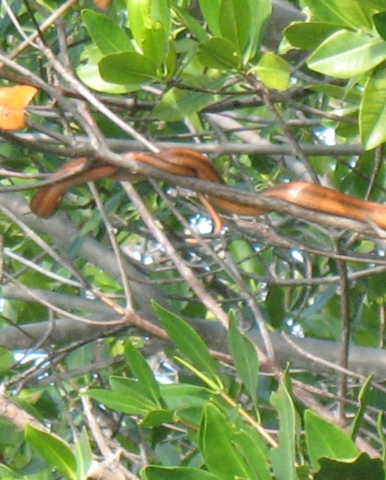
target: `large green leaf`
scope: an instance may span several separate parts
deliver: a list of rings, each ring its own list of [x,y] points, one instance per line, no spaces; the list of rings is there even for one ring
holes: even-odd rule
[[[171,410],[177,410],[195,407],[201,407],[208,401],[212,392],[200,386],[180,383],[168,384],[160,386],[162,397],[167,407]]]
[[[358,450],[350,436],[337,426],[327,421],[311,411],[307,410],[304,417],[305,421],[305,429],[308,452],[312,463],[315,469],[320,469],[319,458],[324,457],[341,461],[351,461],[357,458],[359,453]]]
[[[310,68],[321,73],[339,78],[350,78],[364,73],[372,69],[386,59],[386,44],[381,37],[373,37],[361,32],[351,32],[346,30],[342,30],[335,33],[325,40],[310,57],[308,63]]]
[[[226,39],[215,37],[210,39],[201,46],[198,54],[198,58],[205,67],[213,68],[221,70],[236,69],[239,67],[241,59],[238,53],[235,45]]]
[[[0,464],[0,478],[7,480],[12,479],[19,480],[21,479],[20,474],[13,471],[11,469],[4,465]]]
[[[190,117],[197,113],[209,103],[216,98],[214,94],[209,92],[199,91],[203,88],[211,89],[212,88],[217,88],[222,84],[222,80],[211,80],[202,76],[193,77],[188,78],[187,84],[191,86],[191,90],[187,89],[172,88],[164,94],[153,111],[153,115],[157,118],[169,122],[176,122]],[[198,89],[196,92],[195,87]]]
[[[265,86],[271,89],[282,90],[286,90],[288,87],[290,76],[290,69],[286,61],[273,53],[274,52],[268,52],[262,56],[257,66],[252,70],[257,73],[259,78]]]
[[[299,480],[295,469],[296,457],[295,453],[296,447],[296,434],[297,436],[296,414],[292,399],[284,381],[282,381],[277,392],[273,393],[271,397],[271,402],[277,411],[279,416],[279,430],[278,434],[279,446],[271,451],[272,466],[277,478],[285,480]]]
[[[215,36],[221,36],[221,32],[219,22],[219,12],[220,8],[221,0],[199,0],[199,4],[201,12],[211,32]]]
[[[233,436],[233,442],[235,446],[242,454],[244,458],[253,472],[253,480],[271,480],[272,478],[270,470],[269,461],[267,455],[254,440],[246,431],[240,431]]]
[[[143,38],[142,47],[144,55],[148,58],[151,58],[152,62],[159,68],[165,60],[168,46],[167,42],[165,38],[165,32],[161,24],[157,23],[154,23],[151,28],[146,28],[143,33]]]
[[[247,46],[244,50],[244,63],[246,64],[258,53],[258,48],[264,37],[264,35],[268,26],[272,8],[271,0],[249,0],[249,8],[251,13],[249,41]]]
[[[127,5],[128,13],[127,22],[134,39],[138,47],[142,48],[142,37],[144,29],[150,26],[151,22],[150,15],[150,0],[127,0]]]
[[[139,383],[132,379],[121,377],[112,377],[110,380],[113,391],[101,389],[91,389],[86,392],[88,396],[110,408],[124,413],[136,415],[145,415],[159,408],[157,404],[150,400],[147,396],[147,392],[143,389]]]
[[[239,331],[237,324],[233,316],[230,318],[230,324],[228,332],[228,342],[234,365],[245,387],[253,402],[256,402],[259,365],[255,346],[250,340]]]
[[[244,272],[252,274],[263,274],[262,266],[257,253],[246,240],[240,239],[236,239],[229,242],[228,248],[231,253],[233,259],[237,264],[237,268]]]
[[[107,16],[91,10],[82,10],[82,18],[87,29],[92,39],[103,55],[133,50],[133,46],[129,37],[114,20]]]
[[[319,472],[315,476],[315,480],[385,480],[385,474],[383,462],[380,458],[370,458],[366,453],[362,453],[355,461],[349,462],[341,462],[336,460],[324,458],[320,460],[321,467]]]
[[[151,400],[161,408],[162,406],[159,383],[155,380],[153,372],[148,364],[138,349],[133,346],[130,339],[127,339],[125,345],[125,352],[126,360],[133,373],[137,378],[139,383],[143,389],[143,390]]]
[[[385,126],[386,122],[386,68],[384,67],[374,71],[366,83],[360,108],[359,121],[361,140],[365,149],[369,150],[385,142],[386,140],[386,130]]]
[[[13,356],[10,350],[0,346],[0,374],[5,374],[9,369],[13,363]]]
[[[277,328],[282,327],[287,311],[285,307],[285,291],[283,287],[277,286],[270,286],[266,298],[265,304],[267,311],[268,319],[271,325]]]
[[[317,19],[327,23],[339,24],[357,30],[363,30],[372,31],[372,14],[376,11],[363,4],[364,2],[353,0],[305,0],[305,2],[310,8],[313,14]]]
[[[382,38],[382,39],[386,41],[386,12],[384,11],[383,11],[378,14],[375,14],[373,17],[374,24],[377,30],[377,31]]]
[[[31,425],[27,425],[25,432],[26,440],[39,455],[53,468],[65,476],[66,479],[73,480],[77,480],[75,457],[68,444],[54,434],[45,432],[36,428]]]
[[[75,454],[77,469],[77,477],[82,480],[87,478],[87,472],[88,472],[92,462],[92,452],[87,434],[85,427],[75,445]]]
[[[249,0],[222,0],[219,12],[219,23],[222,37],[227,40],[236,47],[238,54],[242,52],[244,48],[248,43],[251,29],[251,12]]]
[[[169,5],[170,2],[167,0],[151,0],[150,5],[150,17],[152,21],[161,24],[163,29],[165,32],[165,41],[167,41],[170,35],[171,25],[171,17]]]
[[[180,351],[192,364],[198,370],[206,375],[208,375],[217,382],[218,380],[216,373],[217,365],[211,356],[206,345],[194,329],[181,318],[157,304],[153,302],[153,307],[161,324],[173,342]]]
[[[105,56],[99,63],[99,69],[102,78],[107,82],[126,85],[127,84],[142,84],[153,81],[158,79],[157,69],[154,62],[149,58],[136,52],[124,52]]]
[[[145,31],[148,29],[161,29],[162,31],[161,45],[158,46],[165,51],[170,33],[170,25],[171,19],[169,10],[167,0],[127,0],[128,14],[128,24],[137,46],[146,54],[143,43],[145,38]]]
[[[337,31],[341,30],[342,26],[319,22],[297,22],[288,26],[284,31],[284,35],[291,45],[297,48],[308,50],[314,50],[330,36]]]
[[[230,423],[217,407],[209,403],[205,409],[199,433],[201,449],[208,470],[214,474],[220,479],[225,480],[233,480],[238,477],[243,478],[253,478],[253,472],[247,464],[242,454],[233,446],[232,439],[235,433],[234,427]]]

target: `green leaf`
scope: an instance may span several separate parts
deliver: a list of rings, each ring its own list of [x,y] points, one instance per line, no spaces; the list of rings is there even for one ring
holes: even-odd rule
[[[371,398],[372,394],[372,385],[373,375],[370,375],[366,380],[361,387],[358,397],[359,403],[359,407],[356,412],[354,419],[351,425],[351,437],[354,441],[357,436],[363,420],[367,407],[370,403]]]
[[[257,1],[253,0],[249,0],[249,8],[251,13],[250,26],[250,31],[248,44],[244,51],[243,57],[245,66],[257,53],[258,48],[264,37],[267,28],[269,24],[272,8],[271,0],[261,0]]]
[[[296,439],[296,412],[289,392],[285,385],[284,381],[282,381],[277,392],[273,393],[271,397],[271,403],[277,411],[279,416],[279,430],[278,434],[279,446],[271,451],[272,466],[277,478],[279,479],[294,480],[298,479],[295,467],[296,459],[295,453]]]
[[[168,44],[165,38],[165,32],[161,24],[156,23],[150,28],[146,28],[143,33],[143,39],[142,46],[145,57],[151,59],[154,64],[159,68],[165,60],[167,51]]]
[[[11,469],[4,465],[0,464],[0,478],[5,480],[12,479],[21,480],[20,474],[17,473],[11,470]]]
[[[208,34],[198,21],[192,16],[184,9],[177,6],[173,6],[173,9],[176,13],[181,23],[183,23],[187,28],[201,43],[205,43],[209,38]]]
[[[127,0],[128,16],[128,24],[137,46],[146,54],[144,46],[145,30],[148,29],[156,29],[161,27],[163,34],[161,48],[165,51],[170,33],[170,28],[171,18],[167,2],[167,0]]]
[[[86,48],[82,53],[82,59],[86,58],[86,63],[80,64],[76,71],[81,81],[87,85],[88,87],[100,92],[115,94],[123,94],[139,88],[139,85],[132,86],[125,85],[125,86],[107,82],[102,79],[99,70],[99,62],[103,57],[103,56],[99,49],[94,45]]]
[[[165,41],[167,42],[170,35],[171,27],[171,16],[170,11],[169,4],[168,0],[151,0],[150,5],[150,17],[152,21],[161,24],[163,29],[165,32]]]
[[[13,363],[13,358],[12,354],[9,350],[4,347],[0,347],[0,374],[3,374],[7,372]]]
[[[91,10],[82,10],[82,19],[92,39],[103,55],[107,55],[113,53],[132,51],[133,47],[130,39],[114,20],[107,16]]]
[[[320,460],[321,469],[315,476],[315,480],[377,480],[385,480],[385,473],[382,460],[378,458],[372,459],[365,453],[363,453],[355,460],[351,462],[341,462],[334,460],[324,458]]]
[[[384,41],[385,39],[386,41],[386,12],[382,12],[375,14],[373,17],[374,24],[377,30],[377,31]]]
[[[158,79],[157,69],[153,61],[149,58],[136,52],[124,52],[109,55],[102,58],[102,59],[99,63],[99,68],[101,76],[107,82],[119,84],[141,84],[156,80]]]
[[[351,461],[357,458],[359,453],[351,437],[340,428],[317,415],[311,411],[307,410],[304,414],[306,439],[308,451],[312,464],[316,470],[320,468],[319,458],[324,457],[341,461]]]
[[[250,340],[239,331],[236,321],[232,315],[228,332],[228,338],[229,346],[235,368],[245,387],[252,400],[255,402],[257,395],[257,388],[259,368],[259,364],[255,346]]]
[[[53,468],[65,476],[66,479],[77,480],[75,457],[68,444],[54,434],[45,432],[36,428],[31,425],[27,425],[25,432],[26,440],[39,455]]]
[[[112,377],[110,380],[113,390],[112,391],[101,389],[91,389],[86,393],[90,397],[110,408],[124,413],[136,415],[145,415],[154,410],[158,410],[158,405],[147,398],[146,393],[139,384],[139,383],[131,379]]]
[[[339,78],[350,78],[364,73],[372,69],[386,59],[386,43],[379,37],[373,37],[361,32],[351,32],[344,29],[333,34],[321,44],[311,56],[308,62],[308,66],[312,69],[321,73]]]
[[[271,480],[272,478],[270,471],[269,462],[267,455],[254,440],[251,436],[248,435],[246,431],[240,431],[233,436],[233,442],[238,450],[246,461],[253,472],[253,480]]]
[[[219,11],[219,22],[222,38],[228,40],[232,45],[236,46],[236,50],[240,55],[249,40],[251,25],[251,17],[250,2],[247,0],[222,0]]]
[[[161,324],[173,342],[180,351],[192,364],[196,368],[217,381],[217,377],[216,373],[217,365],[211,356],[206,345],[194,329],[182,319],[173,313],[168,311],[153,301],[153,308]]]
[[[155,379],[153,372],[148,364],[138,349],[134,347],[129,338],[125,342],[125,352],[126,360],[133,373],[137,378],[143,390],[150,399],[161,409],[162,405],[159,385]]]
[[[166,423],[172,423],[175,419],[172,411],[164,410],[154,410],[146,415],[141,422],[141,426],[148,428],[152,428],[160,426]]]
[[[386,117],[386,68],[384,67],[375,70],[372,73],[365,86],[363,97],[360,107],[359,120],[359,124],[361,139],[363,146],[366,150],[370,150],[386,141],[386,131],[385,127]]]
[[[262,56],[257,66],[253,70],[258,74],[259,78],[265,86],[271,89],[282,90],[286,90],[288,87],[290,76],[290,69],[286,61],[276,55],[272,52],[268,52]]]
[[[92,452],[87,434],[86,428],[83,428],[80,436],[75,445],[75,456],[77,468],[77,478],[80,480],[86,479],[90,466],[92,462]]]
[[[221,36],[221,32],[219,22],[219,15],[221,0],[199,0],[199,4],[201,12],[211,32],[215,36]]]
[[[150,14],[150,0],[127,0],[127,5],[128,17],[127,22],[136,43],[139,48],[142,48],[142,38],[143,32],[146,28],[150,26],[151,22],[149,14]]]
[[[290,43],[293,46],[300,49],[310,50],[314,50],[330,36],[337,31],[341,30],[341,26],[327,23],[315,22],[311,22],[307,23],[303,22],[298,22],[290,25],[283,31],[286,38]]]
[[[267,311],[268,319],[271,325],[279,329],[283,324],[286,315],[285,300],[285,291],[283,287],[277,286],[270,286],[266,298],[265,304]]]
[[[206,471],[197,468],[181,467],[163,467],[149,466],[140,472],[146,476],[142,477],[147,480],[219,480],[218,477]]]
[[[191,90],[185,89],[172,88],[165,93],[153,111],[153,115],[157,118],[169,122],[174,122],[188,118],[195,114],[216,98],[214,94],[194,90],[195,87],[199,89],[203,88],[214,89],[222,85],[223,80],[215,79],[209,79],[203,76],[199,77],[191,78],[185,83],[193,88]]]
[[[233,44],[228,40],[216,37],[210,39],[201,46],[197,56],[204,66],[221,70],[236,69],[240,66],[241,59],[234,44]]]
[[[194,407],[201,407],[208,401],[212,393],[210,390],[200,386],[178,383],[180,384],[168,384],[160,386],[162,398],[168,409],[176,411],[182,409]]]
[[[246,478],[253,478],[251,471],[242,455],[234,447],[232,443],[232,439],[234,435],[234,429],[217,407],[209,403],[205,409],[199,433],[201,452],[204,458],[208,470],[222,480],[233,480],[237,477]]]
[[[371,17],[374,12],[368,5],[363,5],[364,2],[352,0],[305,0],[305,2],[310,8],[314,16],[319,20],[328,23],[337,24],[349,27],[355,30],[366,30],[370,32],[372,29],[372,21]]]
[[[228,248],[231,254],[233,259],[237,264],[238,269],[246,273],[253,274],[262,274],[263,272],[262,267],[257,254],[255,250],[251,247],[250,243],[244,240],[240,239],[230,241]]]

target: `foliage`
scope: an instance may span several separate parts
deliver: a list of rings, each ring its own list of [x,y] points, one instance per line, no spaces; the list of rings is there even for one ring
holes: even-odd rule
[[[384,233],[377,225],[324,214],[277,202],[273,213],[256,218],[225,215],[222,234],[207,233],[213,225],[194,198],[179,186],[253,204],[262,188],[290,180],[318,182],[348,194],[381,203],[385,201],[383,147],[385,141],[386,15],[381,0],[304,0],[289,8],[293,22],[283,30],[280,45],[271,42],[271,30],[280,28],[280,4],[273,10],[270,0],[171,0],[55,1],[7,0],[0,5],[0,135],[3,166],[0,199],[2,246],[2,308],[0,344],[0,478],[34,479],[139,478],[147,480],[177,479],[385,479],[384,388],[376,381],[383,376],[385,299]],[[86,157],[120,165],[120,173],[142,173],[134,185],[105,179],[94,185],[77,185],[67,193],[58,214],[47,220],[35,217],[26,206],[45,174],[57,171],[68,158]],[[193,178],[179,178],[122,160],[116,153],[169,148],[177,145],[210,154],[225,183],[208,185]]]

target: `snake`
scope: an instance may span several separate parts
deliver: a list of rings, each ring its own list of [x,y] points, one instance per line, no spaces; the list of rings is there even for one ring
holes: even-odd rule
[[[372,222],[381,228],[386,229],[386,205],[357,198],[326,187],[303,181],[292,181],[271,186],[261,191],[264,196],[279,199],[298,206],[317,212],[346,218],[366,223]],[[38,188],[30,203],[30,207],[33,213],[42,218],[51,218],[59,207],[67,190],[73,186],[105,178],[123,179],[129,175],[129,171],[98,159],[92,162],[86,157],[79,157],[69,161],[48,177],[49,184]],[[217,184],[225,183],[209,158],[194,150],[180,147],[162,150],[156,154],[136,151],[127,152],[122,154],[123,158],[132,161],[141,162],[166,172],[179,176],[191,177]],[[269,213],[274,209],[251,206],[242,201],[229,200],[213,195],[198,193],[198,197],[214,221],[215,225],[215,232],[221,230],[222,222],[212,204],[228,213],[249,216],[255,216]]]

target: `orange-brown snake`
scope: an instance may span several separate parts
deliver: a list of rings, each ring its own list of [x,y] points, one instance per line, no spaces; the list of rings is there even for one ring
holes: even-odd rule
[[[262,191],[265,196],[276,198],[317,212],[339,216],[363,222],[373,222],[380,227],[386,229],[386,205],[359,199],[328,188],[301,181],[277,184]],[[49,180],[58,180],[55,184],[39,187],[31,202],[31,210],[37,215],[44,218],[50,218],[58,208],[67,189],[75,185],[104,178],[122,178],[129,175],[121,168],[99,161],[92,163],[84,169],[87,163],[87,158],[81,157],[70,161],[49,177]],[[145,163],[172,174],[197,178],[219,184],[224,184],[223,180],[213,166],[208,158],[193,150],[181,148],[161,150],[158,154],[152,154],[141,152],[130,152],[123,154],[124,158]],[[217,224],[216,231],[221,227],[221,222],[211,206],[211,202],[225,211],[242,215],[252,216],[267,213],[271,210],[260,208],[210,195],[199,194],[199,198]],[[75,175],[69,176],[73,171]]]

